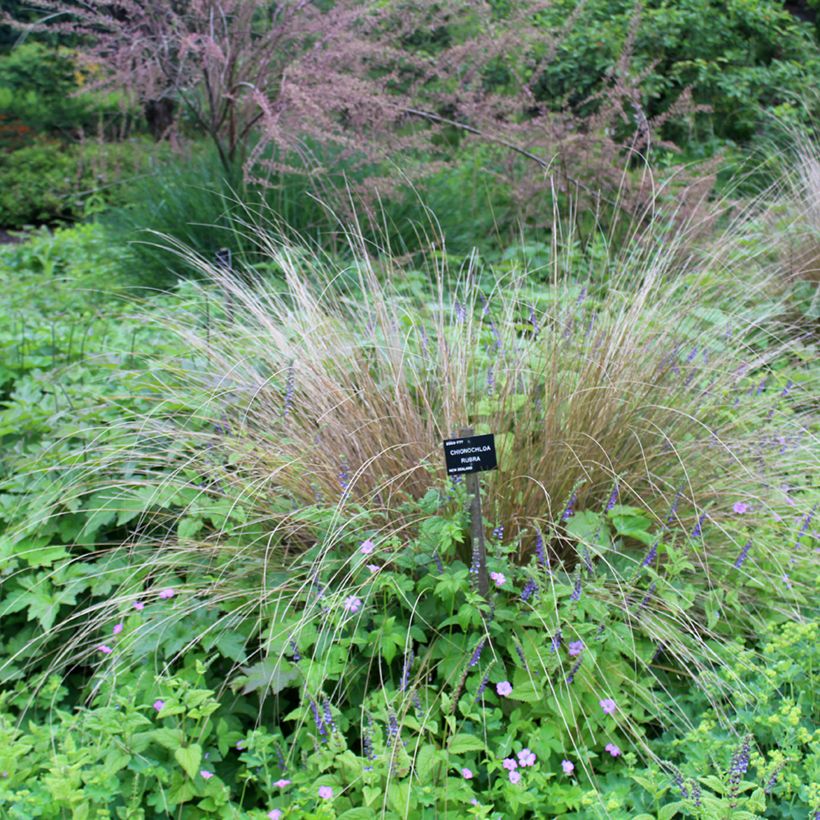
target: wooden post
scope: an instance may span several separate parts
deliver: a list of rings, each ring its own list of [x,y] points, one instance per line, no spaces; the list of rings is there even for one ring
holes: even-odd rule
[[[222,271],[228,276],[232,278],[233,269],[232,266],[232,256],[230,248],[222,248],[216,251],[215,260],[215,264],[218,269]],[[231,283],[224,289],[226,300],[226,315],[229,322],[233,322],[233,301],[230,289]]]
[[[486,550],[481,502],[479,474],[476,472],[466,475],[466,482],[467,488],[472,497],[470,505],[471,519],[471,534],[473,550],[478,556],[478,591],[485,600],[489,600],[489,581],[486,558]],[[459,431],[459,437],[468,437],[474,435],[473,427],[466,427]]]

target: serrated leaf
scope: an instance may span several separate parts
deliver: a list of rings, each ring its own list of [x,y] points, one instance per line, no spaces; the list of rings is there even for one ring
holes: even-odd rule
[[[388,805],[401,817],[409,817],[411,811],[415,804],[410,791],[410,784],[407,782],[394,782],[388,787],[387,798]]]
[[[182,540],[189,539],[196,535],[204,526],[204,522],[200,518],[185,517],[179,520],[177,527],[177,537]]]
[[[380,788],[368,786],[363,786],[363,794],[365,805],[370,806],[384,794]]]
[[[358,807],[347,810],[338,816],[338,820],[367,820],[376,816],[373,810],[365,807]]]
[[[174,753],[174,757],[189,777],[193,780],[198,773],[202,758],[202,747],[198,744],[191,744],[190,746],[177,748]]]
[[[270,658],[246,668],[242,666],[242,672],[246,675],[242,691],[243,694],[261,690],[265,691],[269,690],[273,694],[277,694],[302,676],[297,668],[284,668],[284,663],[279,659]]]
[[[485,751],[485,746],[482,740],[475,736],[467,734],[457,734],[451,738],[448,744],[448,749],[451,754],[461,754],[472,751]]]
[[[661,807],[658,811],[658,820],[671,820],[680,810],[686,806],[686,802],[674,802],[676,803],[667,804]]]
[[[440,751],[428,744],[423,746],[417,755],[415,761],[415,771],[418,778],[422,783],[429,783],[433,772],[439,763]]]

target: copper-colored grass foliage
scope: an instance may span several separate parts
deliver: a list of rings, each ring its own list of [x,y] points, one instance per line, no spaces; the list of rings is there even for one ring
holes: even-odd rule
[[[442,440],[467,425],[497,434],[500,470],[483,476],[488,514],[512,535],[523,535],[521,559],[531,548],[535,528],[552,531],[573,491],[579,508],[601,509],[617,480],[622,503],[642,505],[660,522],[669,518],[689,528],[704,509],[718,523],[742,497],[777,510],[787,500],[782,481],[810,459],[804,421],[794,403],[799,384],[782,396],[783,384],[765,373],[767,364],[788,355],[796,342],[772,283],[779,271],[765,262],[766,247],[734,264],[728,249],[743,229],[744,217],[735,217],[728,234],[713,247],[693,249],[684,230],[632,245],[605,260],[606,277],[576,267],[564,249],[572,243],[554,241],[550,270],[484,270],[474,258],[456,272],[431,258],[422,292],[403,286],[407,273],[384,255],[374,259],[353,235],[354,262],[336,265],[269,237],[261,237],[283,279],[257,282],[198,262],[219,287],[228,309],[211,313],[207,329],[183,328],[183,335],[198,352],[199,367],[188,371],[180,389],[200,397],[200,454],[222,453],[231,469],[204,468],[244,487],[244,496],[263,517],[290,501],[280,520],[288,549],[299,548],[302,520],[290,510],[321,503],[358,505],[383,517],[390,529],[411,526],[403,502],[443,483]],[[561,558],[570,554],[560,538],[551,545]]]

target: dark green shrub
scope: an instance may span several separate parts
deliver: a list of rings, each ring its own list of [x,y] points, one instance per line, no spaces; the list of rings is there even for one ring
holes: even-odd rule
[[[123,108],[121,95],[82,92],[94,79],[94,70],[82,68],[76,62],[74,52],[67,47],[54,47],[38,42],[25,42],[0,57],[0,115],[19,122],[37,132],[74,139],[81,133],[97,133],[101,130],[110,132],[121,125],[128,112]]]
[[[714,142],[750,140],[764,127],[770,115],[789,118],[794,115],[809,123],[818,112],[805,104],[805,94],[815,87],[820,67],[820,51],[811,25],[800,21],[780,4],[762,0],[733,0],[724,3],[713,0],[653,0],[642,4],[637,19],[633,0],[593,0],[582,5],[575,0],[559,0],[542,13],[549,27],[561,24],[578,8],[579,16],[558,47],[537,93],[547,104],[567,100],[576,107],[611,83],[607,80],[626,44],[634,73],[644,72],[641,85],[648,114],[663,111],[686,87],[691,89],[695,102],[712,107],[711,113],[700,113],[686,126],[679,121],[668,125],[665,133],[695,157],[714,148]]]
[[[0,152],[0,227],[11,228],[76,220],[95,212],[108,203],[117,202],[122,195],[125,181],[130,185],[132,176],[139,173],[145,157],[144,147],[140,142],[66,144],[40,139],[27,146],[10,152]]]

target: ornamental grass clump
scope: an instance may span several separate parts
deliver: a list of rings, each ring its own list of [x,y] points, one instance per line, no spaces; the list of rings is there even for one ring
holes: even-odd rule
[[[773,282],[778,272],[744,258],[738,271],[723,247],[692,252],[685,235],[632,244],[605,261],[606,279],[578,263],[557,225],[549,270],[486,268],[473,256],[455,271],[433,255],[425,272],[407,270],[383,254],[376,261],[351,231],[352,260],[344,264],[262,236],[278,279],[267,282],[193,258],[214,284],[185,286],[188,310],[168,313],[185,355],[154,372],[155,411],[114,431],[89,468],[118,479],[95,493],[122,524],[138,523],[130,535],[128,576],[117,592],[64,618],[52,669],[93,654],[92,693],[114,698],[117,676],[137,666],[147,705],[162,694],[147,682],[152,661],[172,668],[198,647],[210,653],[219,698],[239,700],[244,717],[269,730],[294,786],[287,805],[312,810],[318,776],[339,811],[366,802],[408,817],[443,798],[463,808],[476,800],[502,809],[562,812],[578,806],[578,783],[594,788],[620,766],[654,758],[649,739],[664,726],[690,726],[678,694],[684,677],[707,694],[720,718],[732,715],[731,685],[719,676],[739,632],[753,631],[759,611],[799,618],[808,598],[811,449],[809,382],[804,341],[793,333]],[[445,479],[441,442],[467,426],[496,435],[499,469],[481,476],[489,539],[488,571],[495,582],[485,602],[474,589],[465,482]],[[536,762],[504,776],[502,763],[517,749],[531,750]],[[128,517],[137,494],[145,511]]]
[[[707,256],[674,268],[686,239],[667,236],[662,247],[629,247],[607,264],[613,272],[608,281],[513,269],[499,276],[470,259],[455,273],[433,264],[412,298],[402,284],[406,273],[388,259],[373,260],[359,244],[354,262],[336,269],[297,249],[265,240],[283,280],[279,285],[253,284],[197,261],[231,300],[231,316],[210,314],[207,332],[192,326],[179,329],[197,358],[176,389],[199,398],[195,431],[186,432],[185,454],[214,481],[241,488],[244,504],[275,520],[279,552],[291,556],[314,541],[304,509],[322,503],[378,515],[385,532],[412,532],[414,514],[405,505],[441,484],[444,473],[440,442],[468,425],[496,435],[500,469],[484,477],[487,507],[519,546],[514,560],[525,563],[543,535],[549,557],[574,564],[578,536],[567,532],[582,513],[634,506],[663,532],[700,531],[708,519],[734,560],[744,542],[727,534],[736,520],[734,503],[753,503],[757,516],[784,515],[790,508],[789,483],[811,464],[805,412],[808,384],[773,363],[798,363],[805,354],[787,324],[785,307],[772,295],[773,270],[746,264],[738,271],[716,252],[714,267]],[[553,247],[556,271],[562,251]]]

